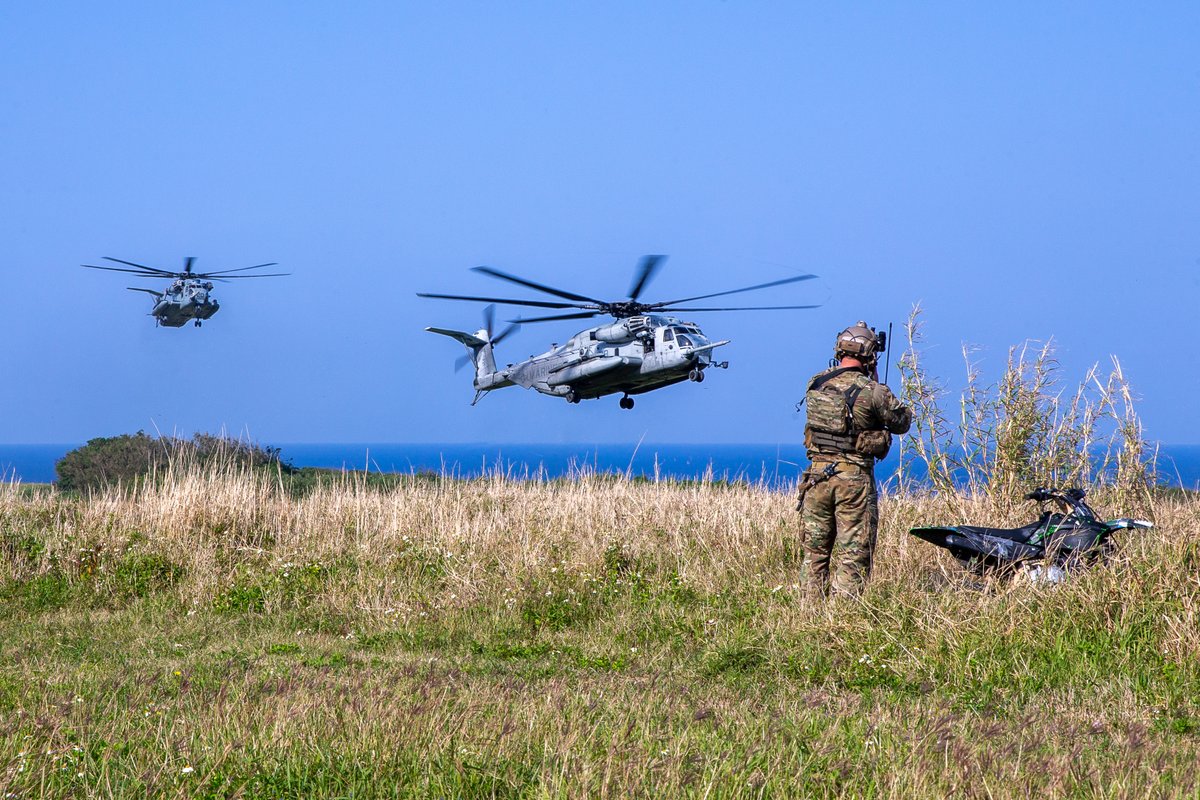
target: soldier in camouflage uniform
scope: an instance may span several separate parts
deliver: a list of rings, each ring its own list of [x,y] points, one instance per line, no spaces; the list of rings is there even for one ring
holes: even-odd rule
[[[903,434],[911,425],[911,410],[899,402],[886,385],[877,382],[877,355],[882,349],[880,336],[861,321],[839,333],[834,351],[839,364],[813,377],[808,386],[805,443],[811,466],[802,478],[800,503],[805,554],[804,580],[808,594],[821,598],[829,593],[858,595],[869,577],[878,528],[878,504],[873,470],[875,461],[888,453],[892,434]]]

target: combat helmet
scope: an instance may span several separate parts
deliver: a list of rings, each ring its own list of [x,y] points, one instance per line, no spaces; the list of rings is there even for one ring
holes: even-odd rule
[[[876,360],[878,352],[882,349],[879,335],[863,321],[859,321],[855,324],[843,330],[838,334],[835,345],[835,357],[850,356],[868,364],[872,363]]]

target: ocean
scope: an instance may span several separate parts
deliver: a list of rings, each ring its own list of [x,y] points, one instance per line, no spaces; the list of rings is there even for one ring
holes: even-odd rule
[[[338,444],[298,443],[281,445],[282,457],[296,466],[406,473],[433,472],[466,478],[499,471],[515,478],[567,476],[584,470],[650,477],[693,479],[711,475],[715,479],[761,481],[771,483],[794,481],[807,463],[801,443],[759,444],[511,444],[489,443],[461,444]],[[45,483],[55,480],[54,463],[77,444],[0,445],[0,477],[27,483]],[[1163,445],[1159,452],[1158,469],[1162,483],[1200,489],[1200,445]],[[898,462],[895,452],[876,470],[881,479],[893,474]]]

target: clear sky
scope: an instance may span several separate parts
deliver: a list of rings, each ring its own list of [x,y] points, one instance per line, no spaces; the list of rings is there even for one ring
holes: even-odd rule
[[[930,366],[953,386],[962,378],[961,344],[979,344],[985,369],[996,371],[1010,343],[1055,337],[1066,376],[1118,354],[1139,393],[1150,436],[1172,443],[1200,442],[1195,402],[1200,331],[1200,3],[622,3],[12,2],[0,4],[0,380],[0,442],[68,442],[140,429],[247,431],[260,441],[765,442],[798,440],[803,422],[793,409],[807,377],[825,364],[836,331],[858,319],[900,322],[915,301],[927,308]],[[586,294],[622,298],[639,256],[671,254],[643,299],[668,299],[814,271],[822,280],[737,298],[758,304],[823,302],[817,311],[693,315],[712,338],[730,338],[728,371],[640,397],[634,412],[620,411],[615,396],[574,406],[513,387],[471,406],[470,372],[453,373],[458,344],[422,331],[426,325],[475,329],[481,310],[472,304],[418,299],[414,292],[520,293],[468,269],[482,263]],[[155,329],[134,277],[79,269],[105,255],[176,269],[186,255],[208,270],[277,261],[292,277],[218,285],[222,311],[201,329]],[[565,340],[579,324],[530,325],[499,347],[502,364]]]

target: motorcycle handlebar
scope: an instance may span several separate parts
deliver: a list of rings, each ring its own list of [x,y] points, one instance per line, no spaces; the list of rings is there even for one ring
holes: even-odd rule
[[[1062,491],[1041,487],[1025,495],[1025,499],[1039,502],[1056,501],[1070,507],[1078,513],[1083,513],[1090,516],[1094,516],[1094,512],[1088,507],[1085,501],[1086,491],[1080,488],[1069,488]]]

